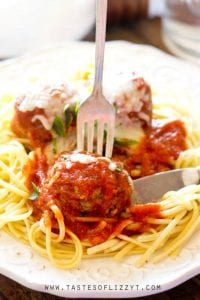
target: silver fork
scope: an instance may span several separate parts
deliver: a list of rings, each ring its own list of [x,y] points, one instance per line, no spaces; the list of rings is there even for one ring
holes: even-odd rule
[[[112,105],[107,101],[103,95],[102,90],[103,63],[104,59],[105,38],[106,32],[107,4],[107,0],[96,0],[96,38],[95,77],[93,91],[90,97],[86,99],[80,107],[77,117],[77,146],[78,150],[84,150],[85,142],[85,137],[87,137],[87,152],[94,152],[94,144],[95,132],[96,130],[97,141],[96,152],[101,155],[103,154],[104,133],[106,133],[105,157],[111,157],[112,153],[114,140],[115,118],[115,111]]]

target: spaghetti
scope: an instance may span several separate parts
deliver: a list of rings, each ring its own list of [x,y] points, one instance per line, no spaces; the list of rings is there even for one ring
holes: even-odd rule
[[[29,152],[32,147],[28,137],[18,137],[9,129],[14,113],[13,97],[7,96],[1,100],[2,117],[0,121],[0,227],[8,232],[21,241],[29,244],[41,255],[49,258],[56,267],[67,269],[76,267],[83,258],[107,257],[111,256],[118,261],[129,255],[139,255],[136,264],[139,267],[149,261],[158,262],[169,256],[177,255],[200,225],[200,185],[194,185],[188,186],[176,192],[169,192],[163,196],[159,204],[154,205],[132,206],[128,201],[121,204],[127,209],[120,209],[120,214],[116,210],[116,205],[111,211],[100,214],[94,207],[83,206],[83,210],[73,214],[73,224],[78,224],[77,230],[67,219],[65,211],[59,201],[50,198],[46,203],[40,196],[31,202],[30,197],[31,183],[37,184],[40,193],[45,190],[49,192],[44,182],[51,182],[47,174],[59,175],[52,171],[52,166],[48,167],[40,161],[39,168],[36,162],[36,169],[30,169],[29,161],[38,162],[35,158],[39,155],[39,160],[43,160],[40,148]],[[196,166],[200,164],[199,155],[199,132],[192,127],[188,120],[184,119],[183,123],[186,129],[185,140],[175,156],[172,156],[167,168]],[[130,157],[134,152],[139,156],[145,154],[135,152],[137,147],[126,143],[118,140],[116,158]],[[153,113],[153,119],[165,120],[164,125],[169,122],[167,114],[164,108],[156,103]],[[105,159],[105,172],[111,167],[109,171],[112,176],[117,172],[125,177],[128,185],[128,174],[117,164],[118,170],[112,168],[114,163]],[[129,165],[133,177],[141,177],[141,159]],[[176,109],[170,108],[170,118],[174,115],[178,123],[181,118]],[[86,233],[81,237],[79,233],[80,226],[84,226]],[[150,145],[143,141],[143,147],[147,153]],[[39,213],[38,198],[43,204]],[[180,129],[184,137],[184,130],[179,123],[178,128]],[[119,191],[124,195],[127,185],[124,191]],[[92,231],[93,238],[90,237]]]

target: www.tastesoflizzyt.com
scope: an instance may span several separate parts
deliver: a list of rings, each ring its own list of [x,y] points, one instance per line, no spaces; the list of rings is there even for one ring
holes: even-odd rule
[[[119,284],[108,285],[106,284],[82,284],[73,285],[75,284],[69,285],[69,284],[61,286],[62,285],[51,284],[53,285],[45,285],[44,288],[45,291],[50,291],[55,290],[60,291],[58,290],[78,291],[124,291],[143,290],[155,290],[153,291],[161,290],[161,285],[151,284],[147,285],[135,284],[123,284],[125,285]]]

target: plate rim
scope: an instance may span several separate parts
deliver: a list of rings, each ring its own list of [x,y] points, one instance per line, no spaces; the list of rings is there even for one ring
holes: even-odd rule
[[[91,298],[96,297],[94,298],[113,297],[121,298],[120,297],[132,298],[151,295],[163,292],[172,288],[199,274],[200,272],[200,264],[188,270],[183,274],[174,280],[169,281],[162,284],[162,290],[158,291],[150,291],[140,290],[134,293],[131,291],[127,293],[123,293],[111,292],[103,291],[97,294],[96,291],[86,291],[83,295],[82,290],[80,293],[76,291],[75,295],[69,293],[59,294],[55,291],[48,291],[48,293],[59,296],[63,297],[75,298],[80,296],[84,298]],[[52,47],[45,47],[36,51],[32,51],[24,55],[17,58],[12,58],[2,62],[0,62],[0,74],[3,68],[8,68],[14,64],[18,64],[25,59],[27,60],[32,57],[39,54],[50,50],[64,48],[73,44],[78,46],[81,44],[89,45],[93,47],[95,43],[89,42],[81,42],[77,41],[77,42],[60,43]],[[197,66],[187,61],[184,61],[178,58],[164,52],[152,46],[146,45],[132,44],[134,43],[123,41],[112,41],[106,43],[116,46],[132,48],[136,48],[147,49],[161,54],[169,59],[176,61],[186,67],[192,68],[200,73],[200,68]],[[32,289],[36,291],[45,292],[39,284],[29,281],[25,277],[14,274],[7,269],[0,266],[0,273],[5,276],[13,280],[14,280],[20,284]],[[55,268],[58,272],[60,270]]]

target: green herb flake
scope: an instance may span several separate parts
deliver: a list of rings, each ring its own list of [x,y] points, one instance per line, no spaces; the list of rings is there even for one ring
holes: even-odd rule
[[[129,139],[123,139],[115,138],[114,141],[115,145],[120,146],[132,146],[138,144],[138,141]]]
[[[76,116],[77,116],[79,108],[80,108],[80,103],[78,100],[75,105],[74,111],[75,115]]]
[[[69,128],[73,120],[73,113],[72,112],[67,110],[66,112],[65,110],[65,123],[67,128]]]
[[[65,135],[65,130],[64,123],[61,118],[62,117],[56,116],[53,123],[52,130],[58,135],[64,137]]]
[[[118,164],[115,170],[119,172],[122,172],[123,171],[123,167],[119,165]]]
[[[34,201],[35,199],[36,201],[39,195],[40,191],[36,184],[32,182],[33,191],[31,195],[30,195],[28,199]]]
[[[65,120],[65,124],[67,128],[68,129],[73,121],[75,119],[76,119],[78,111],[80,104],[78,101],[77,102],[71,103],[66,104],[64,108]]]

